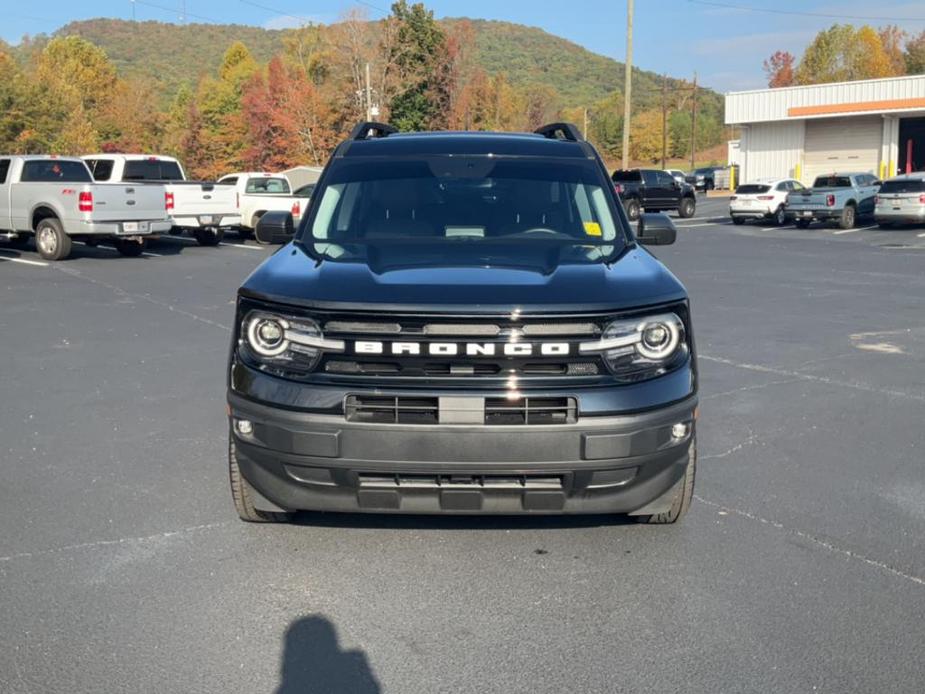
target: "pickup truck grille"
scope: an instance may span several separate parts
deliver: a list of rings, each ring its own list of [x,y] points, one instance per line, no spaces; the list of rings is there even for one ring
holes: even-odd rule
[[[441,403],[440,397],[386,396],[358,394],[346,396],[344,408],[346,421],[362,423],[432,425],[444,423],[458,423],[494,426],[543,425],[567,424],[576,422],[578,414],[577,399],[570,397],[470,398],[465,398],[466,404],[462,409],[466,417],[463,421],[457,418],[460,398],[447,398]]]

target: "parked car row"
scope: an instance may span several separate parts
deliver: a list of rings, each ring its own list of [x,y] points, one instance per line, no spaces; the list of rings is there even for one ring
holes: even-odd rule
[[[297,225],[314,187],[312,183],[293,192],[286,176],[264,172],[231,173],[214,182],[188,180],[180,163],[171,157],[136,154],[92,154],[80,158],[51,155],[0,156],[0,238],[22,247],[34,239],[38,253],[48,261],[67,258],[75,240],[92,245],[109,240],[123,256],[140,256],[148,239],[167,233],[190,233],[202,246],[218,245],[227,230],[234,230],[245,239],[251,237],[258,220],[268,211],[287,211]]]
[[[861,218],[871,219],[882,227],[888,227],[898,224],[925,224],[925,172],[907,174],[882,182],[874,175],[864,172],[846,172],[818,176],[810,189],[793,179],[764,179],[740,185],[730,199],[730,216],[735,224],[742,224],[751,219],[771,220],[780,226],[791,221],[799,228],[808,228],[812,222],[834,223],[842,229],[853,229]]]

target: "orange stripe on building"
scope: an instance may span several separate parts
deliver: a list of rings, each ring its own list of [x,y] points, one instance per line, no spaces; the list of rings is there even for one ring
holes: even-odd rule
[[[912,98],[910,99],[900,99],[825,105],[794,107],[788,108],[788,116],[793,117],[821,115],[860,112],[883,111],[920,108],[925,108],[925,98]]]

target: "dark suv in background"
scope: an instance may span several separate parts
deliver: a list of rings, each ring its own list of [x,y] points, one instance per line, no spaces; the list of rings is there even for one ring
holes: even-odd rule
[[[690,184],[694,189],[706,191],[713,190],[715,186],[717,167],[705,167],[693,170],[686,178],[688,184]]]
[[[696,210],[696,197],[693,187],[685,183],[681,183],[668,171],[652,169],[629,169],[615,171],[612,176],[615,189],[623,204],[629,221],[636,221],[642,212],[657,212],[671,210],[676,210],[681,218],[693,217]]]

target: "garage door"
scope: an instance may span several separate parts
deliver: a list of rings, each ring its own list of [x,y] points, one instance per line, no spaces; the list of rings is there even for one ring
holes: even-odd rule
[[[830,174],[834,172],[866,172],[876,174],[879,164],[882,138],[883,120],[879,117],[807,120],[805,133],[803,178],[805,184],[811,184],[817,175]]]

